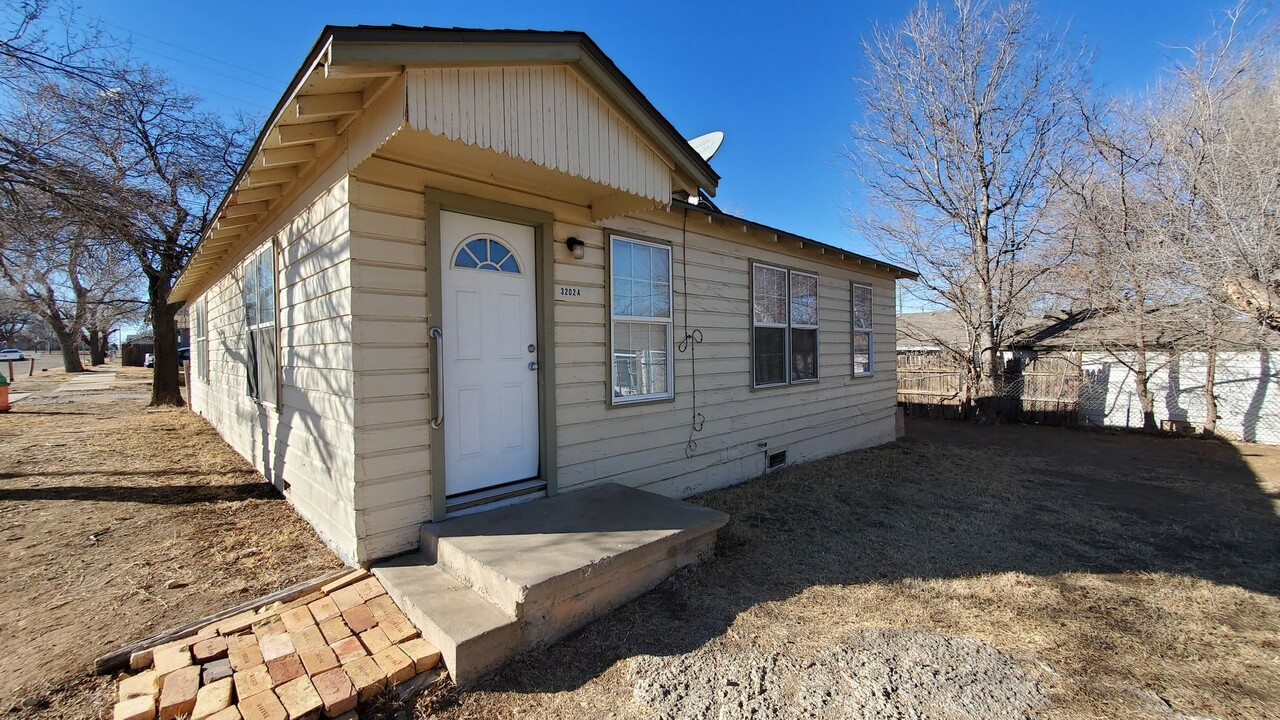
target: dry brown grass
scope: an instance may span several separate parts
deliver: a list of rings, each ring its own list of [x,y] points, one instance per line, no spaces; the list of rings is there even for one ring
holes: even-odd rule
[[[974,638],[1006,651],[1037,676],[1050,698],[1046,718],[1140,718],[1202,715],[1226,718],[1280,718],[1280,449],[1190,440],[1029,427],[980,428],[958,423],[913,423],[912,440],[809,464],[695,499],[731,513],[714,561],[681,574],[654,591],[552,648],[526,657],[477,690],[427,701],[447,718],[639,717],[626,670],[635,655],[678,655],[706,645],[729,652],[747,649],[808,651],[835,642],[849,631],[868,628],[904,628]]]
[[[0,561],[0,709],[29,700],[25,717],[101,718],[111,701],[109,683],[86,677],[92,658],[132,641],[319,574],[342,564],[270,486],[199,417],[185,410],[146,410],[147,369],[126,369],[113,390],[75,395],[36,395],[21,402],[0,421],[0,536],[6,551]]]

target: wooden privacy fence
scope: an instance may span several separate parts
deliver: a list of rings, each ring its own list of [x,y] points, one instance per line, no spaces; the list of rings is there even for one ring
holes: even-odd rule
[[[997,389],[997,395],[988,402],[1002,421],[1074,426],[1080,422],[1081,392],[1084,385],[1079,353],[1049,353],[1014,357],[1008,360]],[[937,351],[906,351],[897,355],[898,403],[910,417],[963,418],[970,410],[965,404],[964,375],[956,359]]]

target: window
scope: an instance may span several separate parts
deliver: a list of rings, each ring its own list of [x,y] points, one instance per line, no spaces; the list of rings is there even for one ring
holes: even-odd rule
[[[852,340],[851,354],[853,376],[870,376],[873,372],[872,340],[873,336],[872,329],[872,290],[870,286],[854,284],[852,288],[852,311],[851,318]]]
[[[520,274],[520,268],[515,256],[508,247],[498,240],[486,238],[476,238],[467,241],[461,245],[455,254],[453,264],[455,268],[464,268]]]
[[[819,278],[813,274],[756,263],[752,265],[753,357],[753,383],[756,388],[815,381],[819,378],[817,339],[819,319],[817,290]]]
[[[265,403],[275,404],[277,400],[278,359],[277,355],[274,247],[268,246],[244,265],[243,296],[246,319],[246,344],[245,361],[248,396]]]
[[[208,382],[207,314],[205,301],[203,299],[194,304],[193,310],[195,316],[194,329],[194,350],[193,361],[195,366],[197,378],[204,382]]]
[[[613,235],[610,246],[611,282],[611,369],[612,400],[614,404],[672,398],[672,342],[671,247]]]

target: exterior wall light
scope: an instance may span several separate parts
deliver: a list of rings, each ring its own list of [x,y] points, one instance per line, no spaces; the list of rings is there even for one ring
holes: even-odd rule
[[[565,243],[574,258],[580,260],[585,257],[585,243],[581,240],[575,237],[570,237],[566,239]]]

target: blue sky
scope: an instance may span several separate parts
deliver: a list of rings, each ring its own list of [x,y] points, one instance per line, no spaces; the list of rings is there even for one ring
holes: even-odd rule
[[[221,2],[88,1],[82,3],[82,14],[102,19],[113,34],[132,35],[137,55],[165,69],[222,111],[248,110],[266,116],[325,24],[388,24],[585,30],[686,137],[723,129],[727,139],[712,164],[722,177],[717,202],[727,211],[823,241],[873,254],[873,250],[847,228],[847,211],[856,200],[857,184],[839,155],[858,112],[851,80],[860,70],[859,40],[877,23],[894,23],[914,5],[903,0],[836,2],[705,2],[691,3],[585,2],[397,1]],[[1041,0],[1041,15],[1089,43],[1096,55],[1094,79],[1114,92],[1139,92],[1153,82],[1175,52],[1165,47],[1189,44],[1207,33],[1224,0]]]

